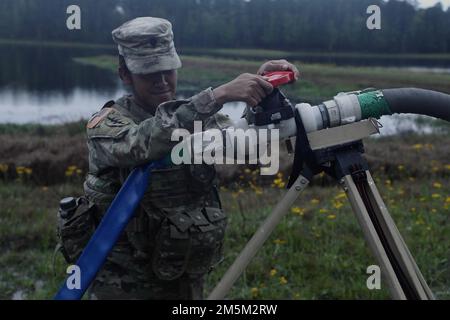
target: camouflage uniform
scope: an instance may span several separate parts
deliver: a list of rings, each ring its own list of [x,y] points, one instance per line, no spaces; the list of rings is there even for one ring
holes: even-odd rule
[[[220,259],[226,221],[215,186],[215,171],[213,166],[201,165],[174,165],[163,169],[153,170],[147,191],[133,218],[108,257],[107,261],[90,288],[91,299],[202,299],[204,277]],[[84,186],[86,197],[97,206],[97,221],[104,214],[133,167],[167,156],[176,142],[171,142],[172,129],[185,128],[192,132],[194,121],[202,121],[204,128],[223,128],[230,124],[226,116],[216,113],[222,106],[216,103],[211,87],[186,100],[169,101],[160,105],[153,116],[136,104],[132,96],[125,96],[115,102],[110,102],[88,122],[87,131],[89,155],[89,171]],[[142,39],[135,36],[149,33],[135,31],[147,28],[149,22],[155,23],[155,18],[139,18],[112,32],[119,45],[119,52],[124,55],[128,67],[133,73],[138,71],[155,72],[158,60],[146,64],[136,56],[142,53],[126,41],[138,41],[143,48]],[[171,42],[171,30],[167,31],[167,21],[159,19],[152,29],[151,38],[163,34],[144,51],[156,46],[162,67],[176,69],[181,65]],[[162,43],[169,51],[161,51],[157,43]],[[161,52],[166,52],[167,56],[161,56]]]
[[[148,189],[136,214],[110,255],[106,264],[93,284],[91,292],[99,298],[201,298],[203,275],[219,260],[226,218],[221,210],[220,202],[215,185],[215,171],[212,166],[200,165],[183,165],[169,167],[153,171]],[[134,166],[162,158],[169,153],[175,142],[170,142],[171,131],[178,127],[189,128],[195,120],[203,120],[205,128],[222,128],[228,124],[228,118],[220,114],[213,114],[221,107],[211,100],[210,88],[188,100],[168,102],[159,106],[155,116],[148,114],[135,103],[132,96],[126,96],[118,100],[112,107],[109,105],[93,118],[105,117],[94,126],[88,126],[89,171],[84,185],[85,193],[88,199],[96,204],[101,214],[105,212],[124,181]],[[201,238],[212,243],[207,245],[196,243]]]

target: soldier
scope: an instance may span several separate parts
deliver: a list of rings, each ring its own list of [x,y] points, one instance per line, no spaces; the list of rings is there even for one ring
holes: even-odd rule
[[[202,121],[204,128],[223,128],[230,124],[227,117],[218,113],[224,103],[232,101],[243,101],[254,107],[274,88],[260,75],[265,71],[292,70],[298,75],[297,69],[285,60],[270,61],[261,66],[257,75],[242,74],[230,82],[213,89],[209,88],[186,100],[174,100],[177,82],[177,69],[182,66],[174,46],[172,28],[168,20],[150,17],[142,17],[127,22],[112,32],[113,39],[119,46],[119,74],[123,83],[131,88],[132,94],[108,103],[89,120],[87,127],[89,158],[89,171],[84,184],[85,196],[97,206],[96,220],[100,220],[133,167],[165,157],[176,143],[170,140],[173,128],[184,128],[192,132],[194,120]],[[89,290],[91,299],[202,299],[204,276],[220,261],[226,220],[215,185],[215,172],[213,166],[201,165],[181,165],[154,170],[146,193],[131,221],[115,246]]]

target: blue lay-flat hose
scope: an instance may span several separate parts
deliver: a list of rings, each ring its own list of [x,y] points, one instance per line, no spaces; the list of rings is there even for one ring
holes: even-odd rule
[[[81,299],[98,272],[103,265],[108,255],[117,241],[122,232],[126,227],[147,189],[152,170],[164,166],[167,162],[164,160],[160,160],[135,168],[130,174],[124,183],[102,219],[94,234],[83,251],[75,265],[79,267],[80,275],[80,288],[69,288],[67,285],[70,274],[66,279],[58,292],[54,298],[56,300],[77,300]]]

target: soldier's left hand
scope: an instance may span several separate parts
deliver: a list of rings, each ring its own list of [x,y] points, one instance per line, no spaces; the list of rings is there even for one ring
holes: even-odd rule
[[[258,69],[257,74],[259,75],[263,75],[266,73],[276,71],[293,71],[295,79],[291,82],[294,82],[298,80],[300,75],[300,73],[296,66],[288,62],[287,60],[282,59],[280,60],[271,60],[265,63]]]

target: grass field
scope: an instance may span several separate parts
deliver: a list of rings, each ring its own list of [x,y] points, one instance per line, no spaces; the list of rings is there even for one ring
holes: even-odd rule
[[[307,64],[300,61],[292,61],[299,67],[301,74],[300,81],[293,85],[284,86],[283,90],[287,96],[295,101],[318,102],[331,98],[338,92],[359,90],[371,87],[375,88],[416,87],[446,92],[450,92],[450,74],[426,72],[413,72],[400,68],[370,67],[349,67],[321,64]],[[183,67],[179,71],[179,91],[187,91],[194,92],[201,88],[212,86],[217,86],[231,80],[238,75],[245,72],[255,73],[264,60],[248,60],[241,56],[233,58],[219,58],[212,56],[196,56],[186,55],[181,57],[183,62]],[[100,56],[75,58],[76,62],[95,66],[115,71],[117,67],[117,57],[104,55]]]
[[[230,298],[253,299],[382,299],[390,297],[383,282],[381,290],[370,291],[366,287],[366,267],[376,263],[366,246],[362,234],[343,192],[335,186],[320,187],[319,182],[304,193],[238,282],[230,294]],[[54,264],[52,257],[55,241],[56,206],[60,198],[69,195],[81,195],[81,177],[70,177],[66,183],[49,186],[34,186],[24,181],[0,182],[0,194],[2,206],[0,233],[2,246],[0,282],[0,298],[49,299],[54,294],[63,278],[65,265],[59,253]],[[378,186],[397,224],[425,277],[438,298],[450,300],[450,262],[449,257],[450,223],[450,187],[447,178],[436,178],[431,181],[411,178],[397,181],[381,176],[377,177]],[[245,187],[245,183],[237,187],[221,187],[223,206],[230,217],[225,246],[225,259],[218,269],[209,275],[207,286],[207,292],[215,285],[272,207],[281,197],[284,177],[276,177],[273,187],[256,188]],[[251,181],[254,174],[248,170],[245,181]]]
[[[0,299],[51,299],[64,276],[65,264],[59,254],[53,262],[53,252],[56,242],[55,232],[56,210],[60,198],[70,195],[81,195],[83,178],[87,168],[84,122],[58,126],[0,124],[0,243],[2,251],[0,258]],[[370,291],[366,287],[366,267],[376,263],[363,240],[363,236],[344,194],[329,178],[317,177],[310,188],[306,190],[234,287],[229,297],[245,299],[381,299],[390,298],[384,282],[381,290]],[[438,298],[450,300],[450,137],[447,123],[433,121],[431,125],[442,126],[445,133],[423,136],[411,134],[365,140],[366,154],[379,188],[388,207],[427,281]],[[229,218],[225,247],[225,261],[209,276],[206,288],[208,293],[214,286],[276,202],[281,198],[292,158],[283,153],[283,164],[279,176],[261,179],[253,167],[241,167],[219,171],[222,201]],[[383,88],[388,87],[413,86],[450,92],[450,74],[415,73],[393,68],[349,68],[330,65],[306,64],[299,63],[303,81],[286,89],[288,96],[296,100],[317,101],[332,97],[336,92],[373,87]],[[189,91],[220,84],[243,72],[255,72],[262,61],[246,59],[242,51],[238,57],[216,58],[209,56],[183,56],[184,67],[179,72],[179,89]],[[109,55],[85,58],[77,58],[77,62],[115,70],[116,58]],[[264,52],[277,58],[280,52]]]
[[[0,198],[2,204],[0,230],[2,253],[0,257],[0,299],[22,298],[31,299],[46,299],[52,297],[63,277],[65,265],[59,254],[53,265],[53,250],[56,243],[55,232],[56,210],[59,199],[69,195],[81,195],[83,177],[87,169],[87,163],[82,124],[72,124],[68,126],[41,127],[10,125],[0,126]],[[369,291],[365,286],[367,266],[375,263],[363,240],[362,234],[343,194],[331,180],[324,177],[316,177],[311,188],[305,191],[290,213],[277,228],[275,233],[254,260],[245,274],[237,283],[229,297],[235,298],[288,299],[380,299],[389,297],[384,284],[381,291]],[[366,140],[367,157],[384,199],[431,287],[440,299],[450,299],[450,257],[450,187],[448,183],[450,175],[450,136],[427,135],[423,136],[405,135]],[[230,218],[226,239],[225,260],[208,278],[207,291],[211,290],[275,203],[281,198],[290,167],[285,167],[276,178],[262,179],[252,167],[233,168],[234,173],[220,171],[222,203]]]

